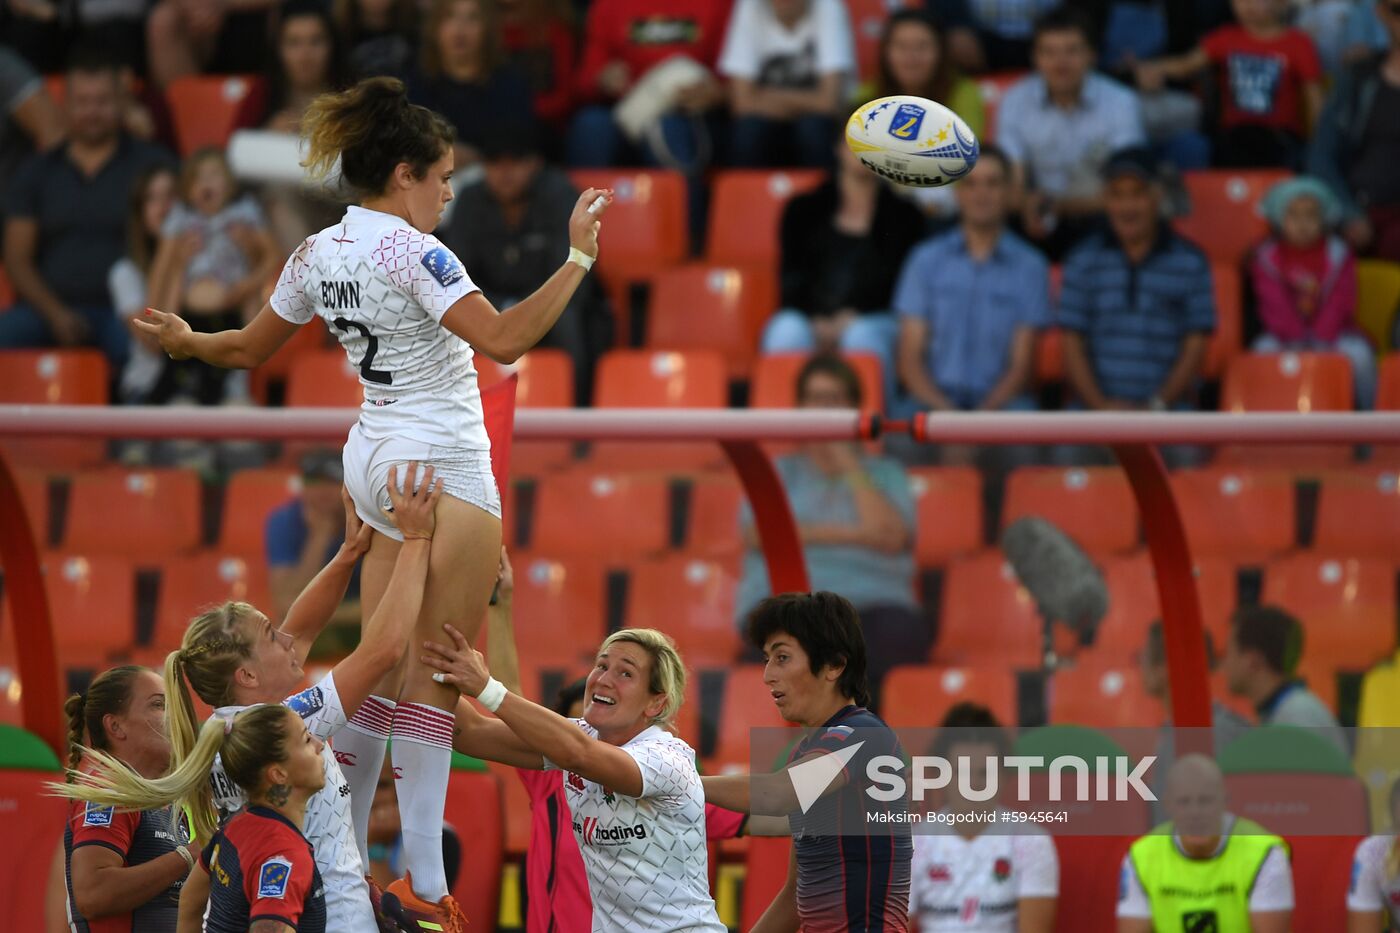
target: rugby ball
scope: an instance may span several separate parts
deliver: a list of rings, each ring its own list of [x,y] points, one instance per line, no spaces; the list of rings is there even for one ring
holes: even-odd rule
[[[900,95],[869,101],[851,115],[846,126],[846,143],[863,164],[877,174],[898,184],[917,187],[935,187],[948,184],[966,175],[975,165],[979,152],[979,142],[965,122],[951,110],[936,102],[915,96]]]

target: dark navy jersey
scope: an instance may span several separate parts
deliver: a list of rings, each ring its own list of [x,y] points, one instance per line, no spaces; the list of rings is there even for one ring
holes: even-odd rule
[[[867,796],[867,763],[876,756],[905,757],[895,733],[871,711],[853,705],[845,707],[796,745],[789,760],[793,762],[812,755],[836,753],[858,742],[864,742],[844,767],[845,786],[818,799],[806,813],[789,814],[797,866],[796,904],[804,933],[881,933],[907,930],[912,842],[906,822],[872,820],[869,815],[907,809],[903,800],[885,804]]]
[[[140,865],[169,854],[187,841],[179,822],[172,818],[172,807],[140,812],[125,812],[83,801],[75,801],[71,804],[64,835],[67,898],[71,929],[78,933],[174,933],[177,923],[179,893],[183,882],[177,882],[133,910],[93,919],[84,918],[78,909],[73,893],[72,858],[76,849],[92,845],[104,847],[120,854],[124,868]]]
[[[200,865],[210,874],[210,897],[204,933],[246,933],[253,922],[262,919],[278,920],[300,933],[325,933],[327,926],[323,883],[313,855],[312,847],[296,826],[276,811],[255,805],[233,817],[213,838],[200,855]]]

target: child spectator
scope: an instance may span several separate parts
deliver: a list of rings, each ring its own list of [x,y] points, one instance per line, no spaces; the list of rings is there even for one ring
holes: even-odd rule
[[[433,0],[424,29],[419,65],[407,82],[410,99],[441,114],[456,128],[456,167],[458,171],[477,163],[481,145],[501,115],[530,112],[531,98],[528,82],[519,71],[505,63],[494,0]]]
[[[132,320],[148,305],[148,281],[152,270],[162,228],[175,202],[176,178],[173,169],[158,166],[139,178],[131,193],[127,225],[127,254],[113,265],[109,274],[109,289],[116,314],[128,323],[132,339],[130,355],[120,378],[119,391],[122,402],[139,403],[145,400],[160,377],[166,357],[158,343],[129,325]]]
[[[334,18],[345,41],[350,75],[355,81],[374,76],[404,76],[411,66],[416,50],[416,39],[420,31],[418,4],[413,0],[335,0]]]
[[[1374,348],[1356,325],[1357,276],[1354,256],[1344,240],[1334,232],[1341,215],[1340,205],[1323,182],[1307,176],[1282,182],[1270,191],[1263,204],[1275,235],[1258,248],[1250,263],[1257,313],[1265,331],[1254,343],[1253,351],[1266,353],[1293,350],[1339,352],[1351,361],[1357,406],[1366,410],[1373,405],[1377,377]]]
[[[1214,162],[1222,166],[1282,166],[1296,169],[1300,164],[1310,120],[1317,118],[1322,106],[1321,66],[1315,46],[1306,33],[1287,26],[1280,0],[1231,0],[1237,24],[1223,26],[1207,34],[1196,48],[1181,56],[1142,63],[1137,70],[1138,87],[1147,92],[1159,90],[1167,79],[1187,79],[1212,66],[1217,69],[1221,110]]]
[[[850,90],[848,82],[856,71],[850,19],[842,0],[738,0],[730,19],[718,71],[730,81],[732,123],[730,161],[737,166],[755,167],[791,165],[831,166],[832,152],[829,142],[844,113],[840,112]]]
[[[152,306],[179,311],[196,331],[209,332],[239,328],[257,312],[265,286],[277,272],[277,252],[262,212],[251,197],[240,197],[223,151],[209,148],[195,153],[183,165],[180,178],[180,199],[166,219],[150,280]],[[222,402],[227,371],[192,359],[168,362],[152,399],[162,403],[177,395],[190,395],[206,406]]]
[[[500,0],[502,38],[508,61],[527,77],[533,94],[535,116],[561,129],[572,107],[572,86],[576,64],[576,38],[572,27],[570,6],[565,0]]]

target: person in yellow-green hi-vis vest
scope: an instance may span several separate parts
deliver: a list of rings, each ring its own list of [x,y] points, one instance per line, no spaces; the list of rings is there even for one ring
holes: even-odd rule
[[[1289,933],[1294,900],[1288,848],[1282,839],[1251,821],[1226,812],[1224,778],[1218,766],[1210,758],[1197,754],[1183,756],[1168,773],[1164,802],[1171,819],[1136,841],[1123,861],[1117,910],[1118,933]]]

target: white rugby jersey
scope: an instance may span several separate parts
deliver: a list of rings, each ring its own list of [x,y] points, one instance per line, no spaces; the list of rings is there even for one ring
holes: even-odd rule
[[[653,725],[621,747],[638,763],[643,782],[642,796],[635,798],[620,794],[573,773],[565,772],[564,785],[573,827],[585,865],[593,907],[593,933],[661,933],[665,931],[708,931],[726,933],[709,892],[704,795],[692,749],[682,740]],[[596,739],[597,731],[583,720],[574,720],[585,733]],[[548,770],[558,767],[546,760]]]
[[[1397,840],[1394,835],[1376,835],[1363,840],[1356,849],[1347,901],[1348,911],[1373,914],[1383,910],[1390,919],[1392,928],[1400,928],[1400,875],[1389,875],[1385,864],[1388,856]]]
[[[327,929],[342,933],[378,933],[351,819],[349,786],[327,743],[322,753],[325,770],[325,787],[308,801],[303,833],[313,847],[316,863],[324,883]],[[333,680],[333,672],[329,672],[315,685],[284,700],[284,704],[299,714],[312,734],[325,741],[346,725],[347,718]],[[243,793],[225,774],[220,760],[216,758],[211,774],[211,782],[221,824],[246,805]],[[228,706],[215,709],[213,717],[226,721],[248,706]]]
[[[396,216],[351,205],[340,223],[306,239],[287,260],[270,303],[276,314],[294,324],[303,325],[319,315],[338,338],[365,389],[360,425],[369,437],[402,436],[453,449],[489,450],[470,344],[441,327],[442,317],[457,300],[478,290],[455,255],[433,236],[421,233]]]
[[[1015,933],[1020,898],[1053,898],[1058,896],[1058,858],[1052,839],[1040,829],[1019,824],[1014,835],[989,829],[969,841],[950,829],[933,835],[914,834],[911,868],[910,915],[918,917],[920,933]]]

